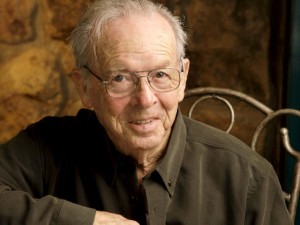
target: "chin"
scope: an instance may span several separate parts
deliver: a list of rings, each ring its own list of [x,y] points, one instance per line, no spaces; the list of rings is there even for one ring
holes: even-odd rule
[[[163,150],[161,149],[163,146],[164,140],[160,138],[144,138],[137,140],[131,145],[133,149],[140,150],[140,151],[145,150],[143,151],[152,150]]]

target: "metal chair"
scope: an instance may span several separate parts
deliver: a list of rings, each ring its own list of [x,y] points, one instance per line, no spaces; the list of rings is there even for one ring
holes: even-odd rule
[[[222,88],[206,87],[200,87],[202,88],[187,89],[185,95],[185,100],[191,97],[197,97],[192,101],[192,105],[189,108],[187,114],[190,118],[192,118],[197,105],[201,102],[205,101],[209,99],[214,99],[219,101],[224,104],[228,109],[230,113],[230,122],[228,128],[224,130],[229,134],[235,123],[236,114],[234,107],[231,102],[228,98],[234,98],[247,104],[251,107],[256,109],[260,111],[264,116],[262,120],[258,124],[255,129],[252,136],[250,147],[255,151],[259,137],[261,136],[263,130],[269,122],[276,118],[281,116],[292,115],[300,117],[300,110],[290,109],[283,109],[273,110],[264,104],[250,96],[241,92],[229,89]],[[298,203],[300,188],[300,153],[291,147],[287,128],[283,127],[280,129],[281,137],[284,148],[295,160],[293,179],[292,187],[289,193],[283,192],[287,203],[287,206],[293,220],[295,220],[295,217]]]

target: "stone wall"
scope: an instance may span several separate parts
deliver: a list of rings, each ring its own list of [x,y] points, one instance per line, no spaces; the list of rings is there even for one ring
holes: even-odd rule
[[[80,15],[90,1],[82,0],[73,1],[69,0],[0,0],[0,7],[0,142],[3,142],[15,135],[19,130],[47,115],[59,115],[74,114],[82,106],[68,75],[74,64],[74,60],[69,48],[67,38]],[[266,103],[276,105],[278,98],[274,89],[276,80],[270,73],[269,53],[271,36],[271,24],[270,20],[272,13],[271,0],[187,0],[183,1],[175,0],[160,0],[184,20],[189,34],[188,56],[191,60],[191,70],[187,87],[210,86],[227,87],[246,92],[251,95]]]

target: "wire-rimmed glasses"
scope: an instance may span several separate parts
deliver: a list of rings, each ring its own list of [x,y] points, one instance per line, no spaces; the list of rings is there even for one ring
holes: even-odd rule
[[[96,78],[104,84],[106,91],[110,96],[115,97],[125,97],[130,95],[134,93],[139,83],[140,78],[146,77],[149,85],[154,91],[159,92],[169,92],[174,90],[178,88],[180,84],[181,78],[180,73],[183,72],[183,66],[181,66],[181,71],[175,68],[171,67],[160,69],[156,69],[149,71],[130,72],[125,70],[117,71],[112,71],[106,74],[107,79],[105,81],[101,78],[90,69],[87,65],[81,66],[84,68]],[[148,74],[143,76],[137,74],[143,72],[148,72]]]

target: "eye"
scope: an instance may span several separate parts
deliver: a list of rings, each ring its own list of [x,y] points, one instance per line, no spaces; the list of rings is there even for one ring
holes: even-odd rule
[[[157,71],[154,76],[154,78],[160,79],[167,78],[170,76],[166,73],[162,71]]]
[[[120,82],[125,81],[126,77],[124,75],[118,74],[120,75],[115,75],[112,80],[112,81],[116,82]]]
[[[125,85],[123,84],[131,83],[132,81],[132,76],[128,73],[121,73],[119,72],[111,75],[109,81],[108,79],[109,83],[116,85],[119,84]]]

